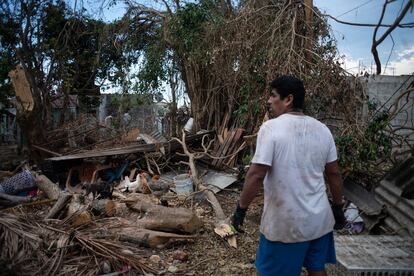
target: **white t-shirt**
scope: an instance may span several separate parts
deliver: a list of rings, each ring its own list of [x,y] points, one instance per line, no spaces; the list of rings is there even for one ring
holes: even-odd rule
[[[264,123],[261,127],[258,134],[256,152],[251,162],[271,166],[264,180],[264,208],[261,221],[260,231],[268,240],[289,243],[307,241],[318,238],[332,231],[334,224],[334,219],[327,196],[323,172],[326,164],[337,160],[337,154],[333,137],[330,131],[324,124],[309,116],[288,114],[284,114]]]

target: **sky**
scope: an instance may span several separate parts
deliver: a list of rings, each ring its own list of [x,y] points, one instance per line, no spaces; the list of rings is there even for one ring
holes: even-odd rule
[[[332,30],[337,42],[339,53],[344,56],[344,68],[353,73],[357,73],[358,71],[365,70],[369,73],[375,73],[376,69],[371,52],[372,41],[374,31],[374,27],[360,27],[341,24],[329,19]],[[390,36],[377,48],[382,65],[383,74],[391,75],[412,74],[414,71],[414,28],[397,28],[391,34],[395,44],[394,47]],[[323,12],[344,21],[362,23],[368,23],[377,24],[379,20],[384,2],[384,0],[314,0],[314,4]],[[388,4],[383,23],[390,24],[395,20],[403,6],[410,0],[398,0]],[[414,22],[414,11],[409,11],[402,23]],[[378,39],[386,29],[386,28],[380,28],[377,35]]]
[[[343,67],[348,71],[354,74],[364,72],[375,73],[376,69],[371,52],[374,28],[372,27],[363,27],[346,25],[338,23],[331,19],[327,20],[331,26],[333,35],[335,36],[339,53],[343,61]],[[414,28],[397,28],[392,33],[392,39],[389,35],[377,48],[382,65],[382,74],[393,75],[412,74],[414,71]],[[314,0],[314,6],[318,7],[323,13],[333,16],[343,21],[376,24],[379,20],[384,2],[384,0]],[[96,12],[97,2],[92,0],[84,0],[83,5],[105,20],[110,21],[121,17],[125,11],[125,7],[122,3],[108,8],[106,4],[103,7],[103,13],[99,15]],[[388,4],[383,23],[386,24],[391,24],[399,14],[402,8],[409,0],[397,0]],[[410,10],[401,23],[414,22],[414,11]],[[387,28],[380,28],[377,35],[378,39]],[[147,4],[157,6],[157,1],[152,1],[146,0]],[[108,3],[104,1],[101,3]]]

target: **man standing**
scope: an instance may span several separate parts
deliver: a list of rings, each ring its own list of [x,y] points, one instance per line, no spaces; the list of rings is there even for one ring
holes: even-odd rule
[[[303,265],[311,276],[326,275],[325,264],[336,262],[333,234],[333,228],[340,228],[344,226],[345,220],[342,208],[342,181],[337,160],[337,154],[332,134],[326,126],[314,118],[307,116],[302,113],[305,91],[302,81],[292,76],[282,76],[271,82],[272,91],[267,104],[270,119],[261,126],[258,134],[256,151],[247,175],[238,205],[232,219],[233,224],[237,230],[243,223],[247,208],[254,198],[262,182],[264,186],[264,206],[260,228],[261,235],[256,257],[256,267],[261,276],[272,275],[280,276],[287,275],[300,275]],[[332,211],[328,200],[324,178],[324,172],[327,178],[333,201]]]

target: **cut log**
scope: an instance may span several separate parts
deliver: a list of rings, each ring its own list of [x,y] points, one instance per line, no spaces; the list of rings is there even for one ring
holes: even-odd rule
[[[58,214],[67,204],[72,197],[72,195],[64,192],[61,192],[56,202],[49,212],[45,218],[46,219],[51,219],[55,218]]]
[[[85,207],[84,200],[85,202],[85,198],[83,195],[77,194],[73,194],[72,197],[71,201],[68,207],[67,216],[68,217],[79,211],[84,207]]]
[[[67,217],[67,221],[71,222],[72,226],[76,227],[90,222],[92,219],[90,213],[85,209],[87,209],[87,205],[85,201],[86,197],[82,195],[78,194],[74,194],[70,203],[68,207]]]
[[[99,199],[101,200],[97,200],[93,201],[91,210],[93,214],[99,216],[99,215],[112,216],[115,214],[116,210],[116,206],[114,202],[112,200],[108,199]]]
[[[92,218],[89,212],[87,211],[80,211],[79,213],[75,213],[71,219],[72,223],[70,224],[74,227],[77,227],[88,223],[92,221]]]
[[[185,235],[178,235],[178,234],[162,232],[145,229],[138,229],[134,227],[125,227],[127,228],[118,229],[116,234],[119,240],[122,241],[131,243],[146,247],[155,248],[162,248],[164,247],[173,241],[180,240],[193,239],[197,236]]]
[[[188,209],[184,208],[171,208],[149,203],[149,202],[140,201],[135,203],[126,202],[127,206],[134,211],[142,214],[141,218],[137,219],[136,225],[140,228],[155,230],[174,232],[178,232],[193,233],[202,227],[202,223],[195,213]]]
[[[36,175],[36,183],[39,189],[43,191],[47,196],[50,199],[58,199],[61,192],[61,191],[57,184],[54,183],[44,175],[39,175],[33,174]]]

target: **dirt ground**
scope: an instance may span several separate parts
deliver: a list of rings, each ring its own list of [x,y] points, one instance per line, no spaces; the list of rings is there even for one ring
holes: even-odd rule
[[[256,250],[258,244],[260,219],[263,205],[263,196],[262,191],[256,198],[250,206],[247,214],[243,228],[246,232],[237,236],[237,249],[229,246],[227,242],[214,233],[214,212],[207,202],[194,203],[194,207],[197,213],[205,223],[203,229],[200,231],[199,236],[194,242],[181,242],[173,244],[167,248],[161,249],[153,249],[147,251],[149,259],[157,261],[159,258],[159,262],[151,262],[151,266],[157,269],[161,274],[172,275],[256,275],[256,270],[254,265]],[[231,216],[235,209],[240,192],[240,188],[232,186],[230,189],[218,193],[217,197],[221,204],[226,215]],[[177,260],[181,252],[188,254],[188,260]],[[149,257],[155,254],[161,258],[153,257]]]

